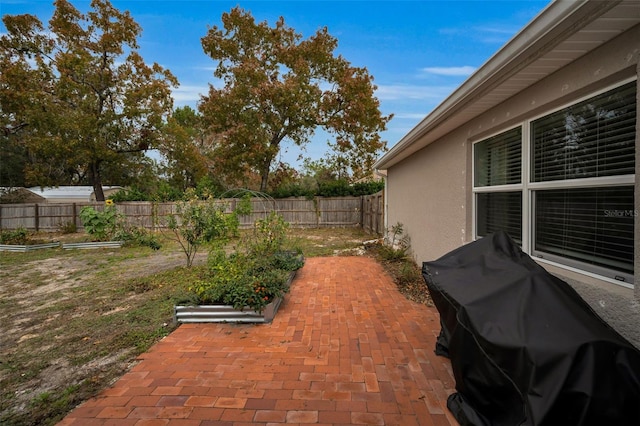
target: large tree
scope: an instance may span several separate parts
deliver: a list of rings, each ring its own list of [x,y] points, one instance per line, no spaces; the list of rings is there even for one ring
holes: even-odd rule
[[[267,187],[269,172],[285,140],[302,147],[309,142],[317,128],[323,128],[335,137],[332,147],[350,161],[354,171],[358,172],[370,165],[386,145],[379,137],[390,117],[381,115],[372,77],[365,68],[354,67],[341,56],[333,54],[338,42],[324,27],[307,39],[286,26],[282,16],[272,28],[266,22],[256,23],[250,13],[237,7],[222,15],[223,28],[212,27],[202,39],[203,50],[217,63],[214,75],[225,83],[220,89],[210,84],[208,95],[202,97],[199,108],[210,131],[217,135],[217,157],[228,172],[259,173],[263,192]]]
[[[115,9],[108,0],[93,0],[88,14],[82,14],[68,1],[56,0],[54,12],[47,29],[37,17],[30,15],[3,16],[7,33],[0,38],[0,123],[5,137],[16,138],[30,154],[25,179],[32,184],[49,185],[86,181],[93,185],[98,200],[103,200],[102,177],[112,169],[121,169],[140,160],[144,152],[156,145],[166,117],[172,110],[171,87],[177,85],[175,77],[157,64],[147,65],[138,52],[137,39],[141,33],[141,28],[128,13]]]
[[[176,108],[172,115],[168,120],[165,129],[164,139],[160,149],[165,159],[165,174],[170,184],[181,191],[191,187],[195,187],[197,183],[208,175],[213,163],[210,142],[202,130],[201,119],[200,115],[189,106]]]

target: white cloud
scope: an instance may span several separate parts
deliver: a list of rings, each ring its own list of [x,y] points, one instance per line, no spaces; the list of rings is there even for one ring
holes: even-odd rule
[[[428,115],[425,111],[424,113],[398,113],[394,114],[394,119],[403,120],[421,120]]]
[[[199,71],[201,70],[213,72],[216,71],[217,67],[213,66],[197,66],[192,68]]]
[[[200,95],[207,94],[208,92],[208,86],[181,85],[181,86],[177,88],[172,91],[174,101],[178,106],[189,105],[195,105],[200,99]]]
[[[426,67],[421,70],[424,72],[430,74],[442,75],[447,76],[469,76],[477,69],[472,66],[459,66],[457,67]]]
[[[389,85],[378,85],[378,89],[376,91],[376,96],[382,101],[405,99],[439,101],[443,99],[453,91],[455,87],[447,86],[432,86],[414,85],[393,84]]]
[[[473,27],[474,31],[483,34],[497,34],[505,36],[511,36],[515,34],[518,29],[519,28],[514,26],[508,25],[510,26],[503,26],[497,25],[495,26],[479,26]]]
[[[517,33],[519,27],[509,24],[493,24],[495,25],[478,26],[474,26],[467,28],[443,28],[439,30],[440,34],[447,36],[469,37],[473,40],[475,40],[485,44],[504,44],[513,36]]]

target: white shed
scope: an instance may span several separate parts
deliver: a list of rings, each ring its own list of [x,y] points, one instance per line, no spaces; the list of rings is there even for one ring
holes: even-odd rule
[[[63,203],[86,202],[96,201],[95,193],[92,186],[61,186],[57,187],[47,187],[43,188],[39,187],[34,187],[28,188],[28,190],[43,198],[45,203]],[[123,188],[120,186],[104,186],[103,189],[105,197],[108,198]]]

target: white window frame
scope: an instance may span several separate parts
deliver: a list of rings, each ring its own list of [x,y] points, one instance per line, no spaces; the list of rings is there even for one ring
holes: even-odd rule
[[[637,80],[635,76],[607,86],[552,109],[547,110],[509,127],[502,128],[491,134],[475,140],[471,140],[472,148],[471,152],[472,158],[472,235],[474,240],[482,237],[477,235],[477,220],[478,216],[476,194],[490,192],[522,191],[522,250],[538,262],[547,264],[633,289],[633,275],[618,272],[607,268],[589,265],[587,270],[580,267],[585,263],[552,255],[535,255],[534,250],[535,222],[534,217],[534,192],[538,190],[551,189],[600,188],[614,186],[635,186],[635,174],[578,179],[537,182],[531,182],[531,122],[605,93]],[[521,183],[517,184],[475,187],[475,145],[497,135],[513,130],[518,127],[522,128],[521,167]],[[640,114],[637,111],[636,122],[636,126],[640,125]]]
[[[521,134],[524,136],[525,129],[521,123],[508,127],[472,142],[472,148],[471,152],[472,158],[472,173],[471,177],[472,181],[472,210],[473,214],[472,227],[472,233],[474,240],[480,238],[477,234],[477,207],[476,194],[480,193],[511,192],[522,191],[524,183],[524,170],[521,170],[521,176],[520,183],[516,184],[512,184],[489,186],[475,186],[475,148],[477,144],[491,138],[518,128],[521,128]],[[525,237],[524,222],[522,224],[522,237],[523,243]],[[525,153],[522,151],[521,155]]]

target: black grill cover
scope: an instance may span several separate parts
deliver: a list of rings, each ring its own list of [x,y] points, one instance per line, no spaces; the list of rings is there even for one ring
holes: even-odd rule
[[[601,319],[567,283],[548,273],[528,256],[502,231],[456,249],[435,261],[423,263],[423,275],[441,318],[441,331],[435,351],[450,358],[456,382],[456,392],[448,398],[448,407],[461,425],[493,426],[536,425],[562,426],[583,425],[606,426],[640,425],[640,352]]]

